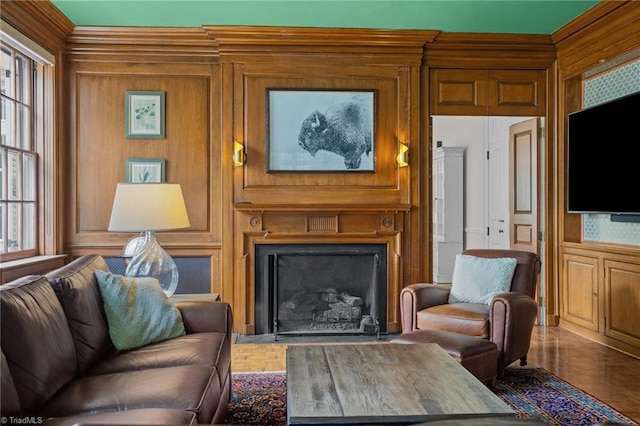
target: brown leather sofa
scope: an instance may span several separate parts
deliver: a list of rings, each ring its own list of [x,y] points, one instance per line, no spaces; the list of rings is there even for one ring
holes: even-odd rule
[[[490,304],[466,303],[448,304],[450,285],[418,283],[407,286],[401,292],[401,317],[403,334],[418,330],[439,330],[487,339],[497,345],[497,367],[498,377],[502,377],[505,368],[518,359],[524,366],[530,345],[531,334],[537,317],[537,304],[534,300],[539,272],[541,267],[539,256],[533,253],[514,250],[475,249],[463,251],[465,255],[491,258],[510,257],[518,259],[511,283],[510,291],[496,295]]]
[[[55,425],[90,424],[167,424],[174,425],[220,423],[224,421],[230,397],[232,314],[228,303],[203,300],[182,300],[175,303],[181,314],[186,331],[185,335],[127,351],[117,351],[110,340],[107,321],[94,272],[99,269],[109,271],[105,259],[96,255],[86,255],[44,276],[26,276],[0,287],[1,313],[1,413],[3,417]]]

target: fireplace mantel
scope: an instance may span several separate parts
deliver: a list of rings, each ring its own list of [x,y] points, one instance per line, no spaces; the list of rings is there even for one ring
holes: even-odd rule
[[[391,209],[383,208],[378,210],[372,208],[331,210],[326,205],[321,209],[309,209],[309,206],[296,206],[289,208],[282,206],[272,209],[244,205],[235,210],[234,223],[235,259],[239,259],[235,266],[234,299],[235,305],[234,316],[240,319],[243,334],[248,335],[255,334],[255,261],[256,245],[261,244],[368,244],[384,244],[387,248],[387,332],[400,332],[398,299],[402,284],[402,250],[403,224],[405,212],[399,208]]]
[[[294,204],[290,205],[284,204],[256,204],[255,203],[238,203],[234,204],[234,208],[239,211],[251,213],[270,212],[292,212],[310,214],[314,214],[314,212],[319,212],[323,213],[330,212],[381,212],[385,213],[392,212],[408,212],[412,206],[395,204],[391,205],[339,205],[323,204],[319,205],[307,204]]]

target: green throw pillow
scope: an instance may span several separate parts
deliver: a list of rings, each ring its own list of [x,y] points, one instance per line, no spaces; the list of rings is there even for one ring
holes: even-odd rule
[[[98,282],[108,323],[111,340],[116,348],[122,350],[128,350],[180,336],[186,333],[180,312],[169,299],[162,289],[158,281],[153,278],[138,278],[126,277],[99,270],[94,272]]]

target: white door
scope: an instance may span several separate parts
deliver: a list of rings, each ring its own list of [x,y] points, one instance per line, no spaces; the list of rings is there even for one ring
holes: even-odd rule
[[[509,249],[511,239],[510,208],[509,202],[510,198],[509,170],[510,138],[510,130],[513,125],[529,119],[525,117],[488,117],[486,144],[486,165],[485,204],[487,235],[485,247],[495,249]]]
[[[508,161],[509,155],[509,140],[504,127],[499,119],[492,118],[489,122],[487,158],[488,168],[488,198],[487,202],[488,210],[488,248],[495,249],[506,249],[510,248],[509,227],[509,165]]]

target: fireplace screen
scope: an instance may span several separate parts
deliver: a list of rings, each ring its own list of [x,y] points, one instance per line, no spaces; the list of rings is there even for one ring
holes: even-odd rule
[[[267,245],[256,246],[256,334],[263,334],[327,334],[365,334],[386,332],[387,288],[386,244],[307,244]]]

